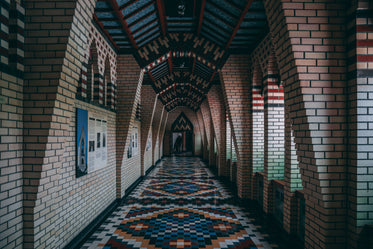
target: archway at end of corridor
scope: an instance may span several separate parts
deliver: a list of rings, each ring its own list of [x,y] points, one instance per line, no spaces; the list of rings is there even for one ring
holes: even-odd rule
[[[182,155],[184,156],[189,155],[193,155],[194,148],[193,137],[193,125],[183,112],[176,119],[172,125],[172,136],[170,136],[170,148],[172,148],[171,152],[173,152],[170,154],[177,155]]]

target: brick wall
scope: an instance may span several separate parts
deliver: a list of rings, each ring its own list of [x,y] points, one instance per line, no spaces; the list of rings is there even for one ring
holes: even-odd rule
[[[200,128],[201,136],[202,152],[201,150],[203,160],[208,160],[208,145],[206,132],[204,124],[202,115],[201,108],[196,112],[196,113],[199,126]]]
[[[1,136],[0,141],[0,186],[1,192],[0,201],[1,205],[0,224],[0,248],[22,248],[23,239],[22,234],[23,227],[22,218],[23,211],[22,206],[23,202],[22,189],[23,182],[22,179],[22,159],[24,155],[23,150],[23,89],[24,84],[23,77],[23,63],[24,9],[18,2],[6,0],[0,3],[1,17],[0,21],[1,25],[0,34],[0,95],[0,132]]]
[[[217,143],[218,151],[218,158],[217,162],[218,174],[220,176],[229,176],[226,160],[226,114],[223,99],[222,93],[221,86],[215,85],[211,87],[207,96],[209,105],[211,112],[212,122],[214,127],[214,131]]]
[[[89,35],[92,31],[91,19],[93,11],[93,5],[89,2],[82,1],[70,2],[50,1],[46,2],[34,1],[25,1],[26,16],[25,39],[25,66],[24,107],[24,137],[25,141],[23,185],[24,197],[24,248],[63,247],[115,199],[114,181],[115,177],[115,116],[113,112],[86,103],[82,103],[75,99],[84,62],[89,51]],[[75,107],[82,107],[90,112],[102,115],[108,122],[108,146],[110,150],[108,157],[108,165],[104,169],[76,179],[75,174]],[[106,57],[105,50],[100,55],[102,49],[98,46],[98,58]],[[98,33],[96,39],[101,40],[98,44],[108,45]]]
[[[273,211],[271,193],[268,193],[273,190],[269,181],[276,179],[282,180],[284,177],[284,152],[285,148],[284,144],[285,140],[284,135],[284,101],[283,88],[279,81],[279,78],[277,64],[275,56],[272,53],[268,58],[268,63],[266,66],[266,74],[264,77],[264,135],[264,184],[263,203],[264,211],[271,214]]]
[[[240,198],[250,198],[251,192],[252,166],[252,145],[250,144],[251,138],[252,121],[251,116],[251,91],[248,65],[250,65],[248,55],[231,55],[222,69],[220,75],[223,93],[229,118],[231,125],[231,130],[237,155],[237,180],[238,194]]]
[[[154,113],[152,129],[152,141],[153,155],[152,164],[155,165],[156,161],[160,159],[159,151],[160,147],[159,144],[160,142],[159,137],[162,119],[163,117],[164,107],[162,103],[158,98],[156,101]]]
[[[319,3],[300,1],[294,3],[290,1],[275,1],[267,0],[265,4],[270,30],[273,35],[273,44],[285,90],[285,103],[290,107],[290,117],[293,121],[295,141],[297,145],[297,153],[303,181],[306,204],[306,229],[305,248],[336,248],[345,246],[346,191],[345,187],[346,181],[345,167],[346,159],[345,149],[346,125],[346,101],[344,90],[346,83],[345,72],[346,68],[345,30],[344,20],[346,7],[342,1],[331,1]]]
[[[151,128],[152,126],[157,96],[151,85],[143,85],[141,88],[141,150],[140,150],[142,158],[142,174],[144,174],[147,169],[152,165],[152,147],[147,151],[146,149],[148,141],[149,135],[151,136]]]
[[[160,150],[160,157],[164,155],[166,155],[165,148],[164,149],[165,143],[165,135],[166,127],[168,119],[169,114],[168,112],[164,110],[162,118],[160,130],[159,135],[158,141],[159,140],[160,147],[159,152]]]
[[[349,189],[348,196],[348,204],[347,208],[348,212],[348,248],[357,248],[357,241],[362,228],[365,224],[372,224],[373,211],[371,207],[373,205],[371,185],[373,181],[373,172],[371,168],[373,161],[369,154],[372,149],[371,129],[373,120],[370,111],[372,104],[372,98],[371,94],[373,90],[372,86],[373,70],[373,28],[371,15],[373,7],[372,2],[366,1],[354,1],[349,5],[347,32],[349,34],[347,47],[348,49],[348,73],[349,111],[349,138],[348,185]]]
[[[200,107],[205,130],[208,151],[208,155],[207,159],[210,166],[215,166],[214,157],[214,128],[212,122],[211,112],[210,111],[210,107],[207,99],[202,102],[202,103]]]
[[[135,123],[135,118],[137,105],[140,101],[141,87],[144,72],[140,68],[132,55],[120,55],[118,58],[118,80],[117,78],[118,94],[117,109],[117,113],[118,113],[116,122],[117,126],[117,172],[117,197],[120,198],[124,195],[126,188],[136,181],[141,174],[141,157],[139,152],[137,155],[127,159],[127,154],[132,128],[134,126],[138,128],[138,135],[140,135],[141,125],[139,122]]]

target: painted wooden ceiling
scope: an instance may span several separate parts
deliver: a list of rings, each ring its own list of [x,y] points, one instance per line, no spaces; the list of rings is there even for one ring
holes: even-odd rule
[[[143,84],[151,84],[168,112],[179,106],[186,106],[196,111],[205,98],[212,84],[219,84],[220,80],[217,72],[224,64],[230,54],[241,53],[249,53],[268,31],[263,1],[259,0],[97,0],[95,9],[94,20],[99,27],[119,53],[128,53],[133,54],[142,68],[146,71]]]

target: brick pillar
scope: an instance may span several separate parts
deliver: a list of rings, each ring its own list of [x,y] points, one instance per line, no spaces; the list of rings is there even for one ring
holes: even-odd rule
[[[258,172],[264,172],[264,108],[263,85],[263,80],[262,71],[259,64],[255,64],[253,69],[252,88],[252,120],[253,124],[252,129],[252,140],[253,154],[252,159],[253,169],[253,173]],[[254,192],[254,188],[255,180],[252,181],[253,186],[252,198],[255,199],[254,197],[258,194]]]
[[[103,104],[103,77],[101,74],[101,73],[95,71],[94,73],[93,86],[93,102],[100,103],[98,104]]]
[[[306,205],[305,230],[305,248],[346,248],[347,187],[346,148],[347,137],[346,124],[346,50],[345,46],[346,42],[345,23],[346,19],[346,1],[311,2],[307,1],[290,2],[286,1],[265,0],[265,5],[269,25],[273,38],[274,47],[286,93],[285,100],[286,104],[290,106],[290,117],[293,121],[294,134],[300,170],[304,186],[304,193]]]
[[[80,77],[79,80],[77,91],[77,97],[80,98],[85,101],[87,100],[87,63],[85,63],[83,62],[82,64]]]
[[[213,128],[211,116],[210,108],[207,100],[206,100],[202,102],[201,107],[201,111],[203,119],[205,130],[206,135],[207,139],[208,151],[208,161],[210,166],[213,166],[214,164],[214,143]]]
[[[23,6],[21,5],[19,1],[11,1],[9,15],[9,31],[8,29],[9,35],[9,66],[12,70],[19,71],[24,71],[24,18],[25,10]],[[2,47],[6,47],[7,42],[4,40],[1,42],[5,45]],[[6,57],[0,61],[2,62],[6,61]],[[7,18],[2,15],[4,22]],[[5,2],[4,7],[8,4]],[[5,32],[4,28],[2,32]]]
[[[114,82],[108,82],[107,85],[107,105],[110,109],[115,110],[115,105],[116,87],[116,83]]]
[[[201,130],[202,142],[202,156],[203,160],[207,161],[208,159],[208,145],[206,131],[203,120],[203,118],[202,113],[200,108],[196,113],[199,126]]]
[[[141,151],[140,149],[141,157],[141,163],[142,175],[144,175],[146,170],[145,159],[144,161],[147,143],[151,129],[157,97],[157,95],[151,85],[143,85],[141,88]],[[152,150],[154,149],[152,146]]]
[[[124,159],[127,158],[127,150],[131,134],[131,128],[135,119],[137,104],[140,98],[141,87],[144,73],[140,68],[132,55],[120,55],[118,58],[118,77],[117,81],[118,87],[118,100],[117,107],[116,134],[117,140],[116,144],[117,152],[117,198],[123,197],[125,193],[125,188],[124,181],[126,172],[123,170],[124,166]]]
[[[113,82],[112,75],[110,62],[108,54],[105,63],[104,80],[104,84],[103,95],[104,93],[103,100],[104,106],[106,106],[112,110],[115,110],[115,102],[116,88],[116,84],[114,80]]]
[[[77,25],[73,22],[75,11],[80,2],[76,1],[63,4],[59,1],[30,1],[25,1],[25,60],[24,109],[23,113],[24,129],[23,188],[23,248],[56,248],[63,244],[57,239],[60,233],[58,221],[59,217],[58,208],[62,205],[59,196],[59,180],[61,176],[62,166],[65,160],[64,153],[69,145],[70,129],[69,124],[74,111],[74,104],[80,67],[79,62],[71,62],[71,58],[84,58],[82,52],[86,49],[82,43],[78,44],[71,38]],[[93,13],[93,6],[86,6],[87,12],[92,11]],[[86,34],[82,33],[81,40],[87,40]],[[63,15],[63,18],[56,18],[57,15]],[[83,23],[83,31],[86,28]]]
[[[252,144],[251,146],[252,135],[251,131],[252,125],[250,95],[251,91],[249,73],[249,57],[246,55],[231,55],[222,69],[220,77],[222,85],[223,93],[228,111],[229,118],[231,122],[231,129],[235,144],[234,143],[237,154],[237,180],[238,196],[241,198],[250,198],[251,192],[252,168]]]
[[[23,248],[23,203],[24,199],[23,190],[23,173],[24,143],[28,141],[24,139],[23,109],[24,87],[24,81],[22,75],[24,71],[23,47],[24,43],[24,6],[15,1],[6,0],[1,2],[0,6],[1,18],[0,41],[1,45],[0,54],[1,67],[0,70],[0,94],[1,98],[0,111],[1,134],[0,145],[1,176],[0,185],[1,193],[0,198],[1,208],[0,228],[1,226],[0,239],[0,247],[9,248]]]
[[[295,197],[295,191],[303,189],[301,176],[300,174],[299,165],[296,153],[293,128],[292,121],[290,117],[290,108],[287,104],[285,107],[285,154],[284,189],[284,215],[283,226],[286,232],[290,234],[295,234],[298,230],[298,205],[297,200]]]
[[[285,147],[284,142],[285,138],[284,137],[284,98],[283,87],[280,85],[276,59],[274,55],[270,55],[267,67],[267,74],[264,79],[264,159],[264,180],[263,207],[265,212],[271,214],[272,212],[272,202],[273,200],[271,190],[272,192],[271,180],[284,178],[284,151]]]
[[[160,154],[159,155],[160,159],[164,154],[164,136],[169,113],[165,110],[165,107],[163,107],[163,114],[162,118],[161,123],[159,134],[159,138],[158,139],[160,148],[159,151]]]
[[[347,204],[348,216],[348,248],[363,248],[368,246],[359,241],[359,235],[364,225],[373,223],[373,205],[372,192],[373,172],[372,168],[373,162],[371,155],[373,145],[372,132],[373,123],[371,110],[373,97],[373,35],[372,16],[368,14],[373,12],[373,3],[370,1],[359,0],[351,3],[349,10],[350,19],[348,25],[348,45],[349,43],[348,52],[349,56],[348,73],[349,113],[349,117],[348,121],[349,131],[348,189],[348,200]]]
[[[156,99],[156,101],[153,119],[152,128],[152,145],[153,151],[152,162],[153,166],[160,158],[159,153],[160,144],[159,140],[159,136],[161,125],[162,119],[164,112],[164,107],[162,103],[159,99]]]
[[[229,119],[227,114],[226,116],[226,152],[227,166],[229,169],[229,179],[232,183],[232,177],[232,142],[231,129]]]
[[[221,87],[220,85],[213,85],[210,89],[207,96],[209,105],[213,111],[211,112],[215,135],[217,141],[218,153],[218,160],[217,165],[218,171],[218,175],[226,177],[230,175],[226,164],[226,116]]]

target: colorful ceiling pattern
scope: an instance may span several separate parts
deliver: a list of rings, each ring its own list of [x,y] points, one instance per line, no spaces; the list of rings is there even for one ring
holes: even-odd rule
[[[219,84],[219,78],[217,72],[224,64],[231,53],[249,53],[256,43],[262,39],[268,31],[263,1],[259,0],[132,0],[97,0],[95,10],[94,21],[119,53],[130,53],[134,55],[140,66],[146,70],[143,84],[151,84],[168,112],[179,106],[185,106],[197,111],[212,84]],[[178,91],[168,92],[173,85],[180,86]],[[179,83],[187,84],[187,92],[182,90],[183,86]]]

